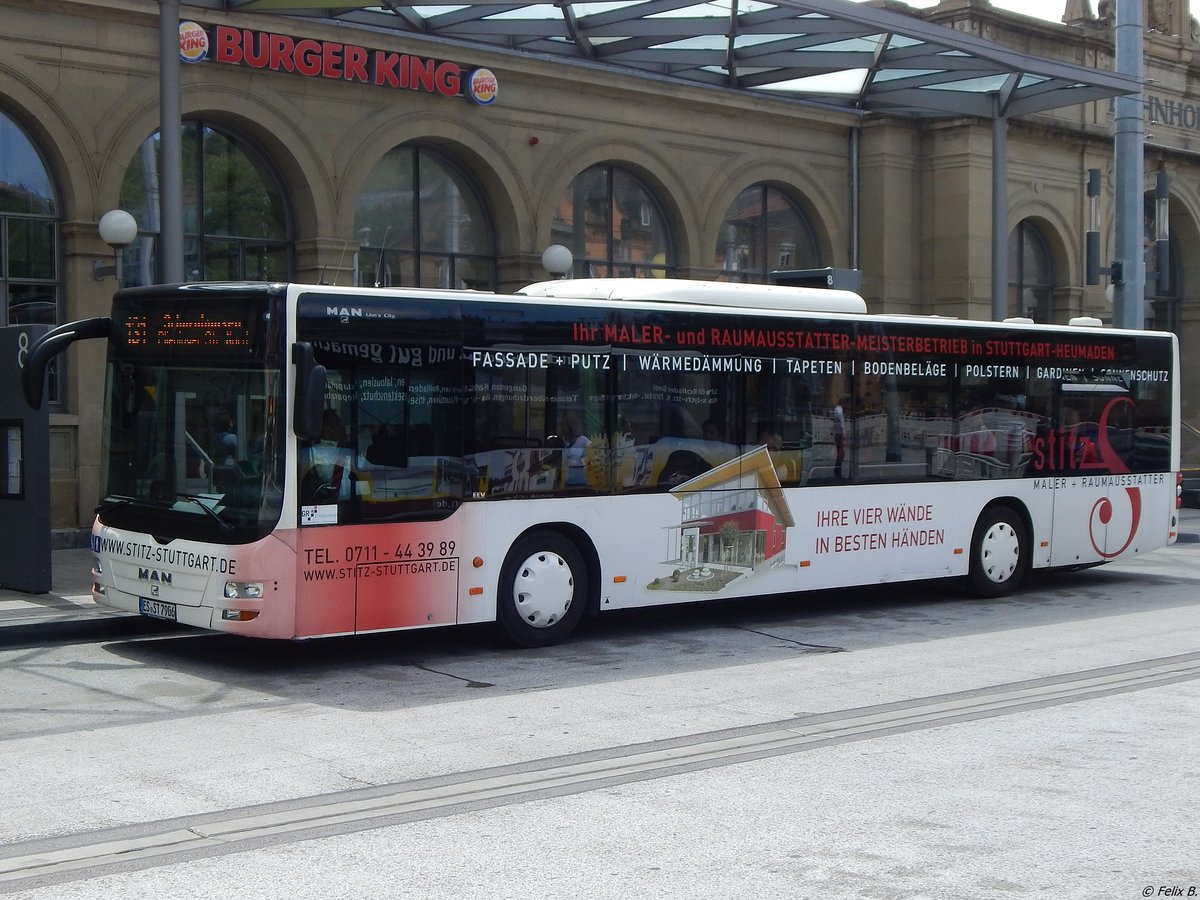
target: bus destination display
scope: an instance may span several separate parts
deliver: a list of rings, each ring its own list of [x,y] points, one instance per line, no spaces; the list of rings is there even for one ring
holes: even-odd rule
[[[123,319],[121,331],[125,346],[151,351],[160,350],[166,352],[189,352],[252,350],[255,334],[246,318],[219,311],[168,311],[160,315],[149,315],[142,313],[131,313]]]

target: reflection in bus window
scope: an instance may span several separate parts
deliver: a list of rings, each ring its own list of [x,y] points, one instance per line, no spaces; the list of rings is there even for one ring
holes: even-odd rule
[[[463,352],[468,366],[465,454],[474,479],[473,494],[488,498],[595,492],[608,490],[609,474],[607,403],[610,379],[600,360],[586,348],[564,348],[560,343],[542,346],[537,343],[537,329],[545,322],[530,322],[506,309],[491,310],[493,321],[472,321],[472,328],[495,336],[501,347],[470,346]]]
[[[881,363],[874,369],[864,366],[866,373],[860,383],[852,434],[856,480],[864,482],[919,481],[930,476],[928,460],[930,452],[942,444],[952,432],[951,411],[951,380],[944,367],[935,364],[929,374],[910,375],[888,363]]]
[[[1031,393],[1031,388],[1020,367],[996,366],[986,369],[976,366],[967,366],[958,379],[956,411],[950,429],[935,444],[930,471],[934,476],[962,480],[1019,477],[1027,472],[1032,456],[1032,438],[1045,421],[1039,411],[1047,407],[1045,396]]]
[[[362,342],[363,336],[379,337],[379,325],[355,323],[347,331],[337,319],[304,319],[317,361],[326,367],[325,417],[320,440],[300,447],[298,475],[300,507],[337,506],[336,522],[345,523],[445,517],[458,507],[466,491],[474,489],[474,480],[463,457],[461,349],[446,344],[459,338],[444,309],[431,304],[426,308],[412,304],[413,320],[392,328],[397,340]],[[334,517],[324,513],[319,521],[332,524]]]
[[[617,430],[623,445],[614,449],[614,490],[670,489],[738,455],[741,441],[730,425],[736,421],[739,376],[722,372],[675,370],[674,356],[666,359],[631,353],[618,368],[616,414],[623,427]]]

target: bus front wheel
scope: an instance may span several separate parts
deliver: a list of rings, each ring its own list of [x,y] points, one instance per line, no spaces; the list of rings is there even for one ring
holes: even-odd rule
[[[574,630],[583,615],[587,593],[587,572],[582,556],[573,542],[557,532],[541,531],[523,537],[511,549],[501,573],[498,598],[497,621],[504,635],[515,644],[526,647],[546,646],[563,640]]]
[[[968,585],[976,596],[987,598],[1004,596],[1013,592],[1022,581],[1028,568],[1030,555],[1027,529],[1019,514],[1008,506],[997,506],[985,510],[976,525],[971,543]]]

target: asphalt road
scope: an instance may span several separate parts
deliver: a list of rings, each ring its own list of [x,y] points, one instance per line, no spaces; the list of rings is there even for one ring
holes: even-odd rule
[[[613,897],[1111,898],[1200,894],[1200,733],[1200,544],[1184,543],[1120,566],[1045,577],[1016,598],[985,603],[964,601],[947,585],[908,585],[793,599],[638,612],[602,619],[565,646],[533,651],[502,650],[483,628],[288,645],[185,632],[0,649],[0,743],[3,748],[0,891],[27,898]]]

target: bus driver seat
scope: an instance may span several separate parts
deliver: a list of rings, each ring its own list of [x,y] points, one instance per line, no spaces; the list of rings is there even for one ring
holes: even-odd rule
[[[353,450],[343,445],[345,431],[336,410],[326,409],[323,419],[321,438],[305,450],[301,469],[304,473],[301,480],[300,501],[302,505],[313,505],[338,503],[350,500],[354,497]]]

